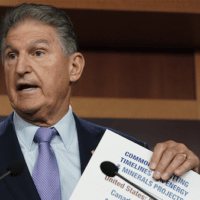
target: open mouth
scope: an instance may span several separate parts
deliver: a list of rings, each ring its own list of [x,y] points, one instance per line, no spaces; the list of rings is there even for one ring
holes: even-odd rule
[[[34,85],[22,84],[24,85],[19,85],[17,88],[18,91],[29,90],[38,88],[38,86]]]

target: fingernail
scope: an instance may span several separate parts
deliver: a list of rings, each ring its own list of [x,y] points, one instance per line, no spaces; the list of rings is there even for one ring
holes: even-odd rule
[[[153,176],[154,176],[155,179],[160,179],[160,174],[161,176],[160,172],[156,171],[155,171]]]
[[[156,168],[156,164],[155,163],[151,163],[150,166],[151,169],[155,169]]]
[[[162,176],[162,179],[168,179],[168,173],[164,173]]]
[[[174,173],[177,175],[178,175],[182,172],[180,170],[176,170]]]

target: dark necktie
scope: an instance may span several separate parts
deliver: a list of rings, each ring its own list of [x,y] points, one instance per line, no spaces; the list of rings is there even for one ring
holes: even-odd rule
[[[56,158],[53,150],[51,146],[50,147],[51,140],[55,137],[57,133],[56,129],[52,128],[41,127],[35,132],[34,142],[38,143],[39,147],[39,152],[33,171],[32,177],[33,179],[39,194],[42,200],[61,200],[61,196],[60,181],[59,172]]]

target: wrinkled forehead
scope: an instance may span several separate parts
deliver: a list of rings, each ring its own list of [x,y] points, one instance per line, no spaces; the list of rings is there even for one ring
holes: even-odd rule
[[[41,23],[40,23],[33,21],[24,21],[22,24],[22,22],[16,26],[11,28],[8,32],[6,38],[5,44],[4,48],[5,46],[4,52],[7,48],[11,48],[12,46],[19,45],[27,45],[31,43],[32,44],[39,44],[41,43],[48,46],[59,41],[58,37],[54,27]]]

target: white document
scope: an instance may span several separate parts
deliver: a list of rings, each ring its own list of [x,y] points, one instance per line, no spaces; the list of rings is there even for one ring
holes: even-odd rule
[[[156,181],[152,178],[153,172],[149,168],[149,163],[152,152],[129,140],[107,129],[102,139],[94,153],[74,191],[70,199],[71,200],[142,200],[150,200],[149,197],[133,187],[117,176],[110,178],[103,174],[100,168],[101,163],[105,161],[109,161],[117,165],[119,169],[118,173],[147,191],[156,198],[160,200],[196,200],[200,199],[200,175],[192,171],[190,171],[180,177],[173,176],[170,180],[164,183]]]

